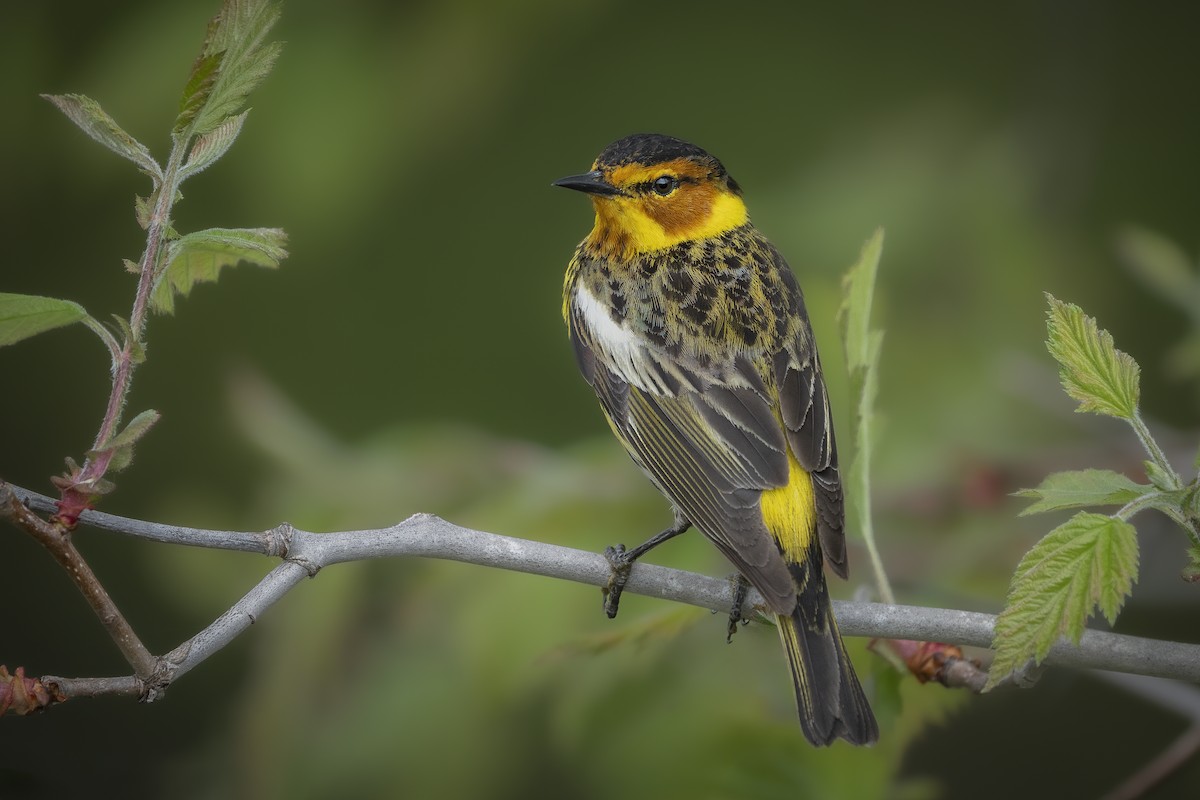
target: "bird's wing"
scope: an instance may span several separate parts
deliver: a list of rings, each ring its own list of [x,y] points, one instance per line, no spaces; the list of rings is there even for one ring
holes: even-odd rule
[[[573,311],[570,328],[572,341],[583,373],[594,389],[613,429],[632,456],[683,515],[709,537],[742,574],[763,594],[769,606],[778,613],[791,614],[796,604],[796,587],[775,541],[764,524],[760,507],[760,492],[788,483],[786,445],[771,395],[751,363],[743,357],[714,371],[687,370],[642,342],[606,340],[593,331],[579,313]]]
[[[788,442],[800,465],[811,474],[816,504],[818,537],[827,563],[843,579],[848,575],[844,530],[844,501],[831,413],[818,355],[811,343],[813,339],[809,326],[805,322],[790,343],[775,356],[775,378],[780,400],[780,409]]]

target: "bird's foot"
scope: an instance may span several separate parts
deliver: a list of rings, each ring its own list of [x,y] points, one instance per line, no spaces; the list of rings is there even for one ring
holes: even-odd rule
[[[604,556],[609,564],[611,572],[608,582],[602,589],[605,613],[611,619],[617,616],[620,598],[632,569],[633,560],[628,557],[628,552],[622,543],[604,548]]]
[[[739,573],[730,578],[733,585],[733,597],[727,625],[727,643],[731,643],[734,635],[737,631],[739,623],[743,625],[749,624],[750,619],[742,615],[742,609],[750,587],[748,580]]]

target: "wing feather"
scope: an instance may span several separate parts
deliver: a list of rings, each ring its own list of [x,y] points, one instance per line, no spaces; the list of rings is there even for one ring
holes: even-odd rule
[[[584,319],[572,315],[571,336],[580,361],[592,366],[590,380],[612,427],[635,460],[687,519],[709,537],[732,564],[759,590],[776,613],[791,614],[796,602],[796,588],[778,546],[763,522],[759,501],[762,490],[786,485],[789,475],[785,440],[767,387],[748,361],[740,358],[724,380],[693,370],[681,376],[677,365],[665,365],[650,346],[641,346],[630,365],[633,375],[621,375],[611,365],[615,363],[592,352],[604,342],[592,340]],[[644,376],[659,374],[677,375],[677,380],[645,383]],[[663,391],[669,384],[676,392]]]
[[[807,342],[811,341],[811,332],[806,324],[790,346],[780,351],[775,364],[781,414],[787,433],[787,439],[799,463],[812,475],[817,511],[817,528],[823,554],[831,569],[843,579],[848,576],[844,526],[844,497],[838,463],[831,412],[818,358]]]

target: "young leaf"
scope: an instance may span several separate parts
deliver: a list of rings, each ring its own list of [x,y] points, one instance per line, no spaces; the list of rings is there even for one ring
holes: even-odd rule
[[[140,413],[133,418],[120,433],[107,442],[103,449],[110,449],[131,446],[139,440],[152,426],[158,422],[161,417],[160,413],[153,409],[149,409]]]
[[[117,329],[121,334],[123,342],[129,344],[130,350],[130,357],[133,364],[137,365],[145,362],[145,351],[143,343],[134,335],[130,322],[119,315],[112,315]]]
[[[147,410],[134,417],[121,432],[95,450],[88,453],[89,457],[94,458],[101,453],[111,452],[110,460],[106,469],[110,472],[120,471],[125,468],[132,462],[133,452],[133,445],[159,420],[161,415],[156,410]]]
[[[1137,484],[1122,474],[1106,470],[1087,469],[1079,471],[1067,471],[1050,474],[1037,489],[1025,489],[1015,492],[1016,496],[1032,498],[1036,501],[1019,513],[1023,516],[1061,509],[1101,505],[1124,505],[1149,491],[1151,487]]]
[[[214,163],[225,154],[239,134],[249,110],[237,115],[229,117],[211,131],[197,137],[187,160],[180,173],[180,181],[194,175]]]
[[[1137,576],[1138,550],[1134,527],[1122,520],[1088,512],[1079,512],[1067,522],[1050,532],[1023,557],[1013,577],[1006,607],[997,620],[994,635],[996,654],[985,691],[1031,659],[1041,662],[1059,638],[1065,636],[1077,643],[1083,632],[1086,621],[1096,608],[1112,623]]]
[[[843,281],[843,303],[838,312],[843,334],[844,347],[847,357],[847,367],[851,372],[865,368],[871,363],[872,340],[874,335],[870,329],[870,318],[876,274],[883,247],[884,231],[880,227],[863,247],[859,260],[847,273]]]
[[[1181,577],[1188,582],[1200,582],[1200,546],[1194,546],[1188,549],[1189,564],[1181,571]]]
[[[151,308],[162,313],[173,313],[175,294],[187,295],[197,282],[216,280],[222,267],[235,265],[242,261],[269,268],[277,267],[287,254],[283,246],[287,242],[283,230],[266,228],[248,229],[219,229],[213,228],[185,235],[169,243],[165,269],[157,279],[151,293]]]
[[[127,133],[92,99],[80,94],[53,95],[41,95],[56,106],[90,137],[116,153],[133,162],[152,177],[157,185],[162,182],[162,171],[146,147]]]
[[[10,345],[43,332],[89,319],[89,315],[83,307],[72,301],[29,295],[0,293],[0,346]]]
[[[135,195],[135,218],[139,226],[144,230],[148,229],[150,225],[153,210],[152,203],[153,196],[149,197],[143,197],[139,195]],[[136,267],[129,271],[135,274],[139,271]]]
[[[217,76],[223,52],[206,53],[202,52],[194,62],[180,100],[180,108],[172,133],[177,134],[182,133],[192,123],[207,101]],[[206,50],[216,23],[220,16],[210,21],[205,46]]]
[[[1060,377],[1067,394],[1080,402],[1078,410],[1108,415],[1128,420],[1136,413],[1139,400],[1139,366],[1129,355],[1116,349],[1110,334],[1099,328],[1095,320],[1084,314],[1078,306],[1060,301],[1046,293],[1050,308],[1048,318],[1048,349],[1061,366]]]
[[[876,419],[875,402],[878,389],[878,365],[882,346],[883,332],[871,328],[870,323],[874,286],[884,240],[884,231],[880,227],[863,246],[858,260],[848,271],[843,281],[843,301],[838,314],[851,384],[851,392],[857,403],[852,433],[854,455],[847,474],[852,513],[857,517],[858,527],[868,550],[880,596],[886,602],[894,602],[894,597],[875,544],[871,517],[869,476],[872,444],[872,429]]]
[[[1164,492],[1173,492],[1179,488],[1179,484],[1176,476],[1172,473],[1166,470],[1153,460],[1147,460],[1143,462],[1143,467],[1149,480],[1154,487]]]
[[[263,40],[280,15],[278,7],[263,0],[226,0],[220,12],[210,23],[205,40],[184,92],[174,131],[177,135],[186,131],[195,136],[210,132],[241,109],[247,96],[269,73],[282,47],[276,42],[264,44]]]

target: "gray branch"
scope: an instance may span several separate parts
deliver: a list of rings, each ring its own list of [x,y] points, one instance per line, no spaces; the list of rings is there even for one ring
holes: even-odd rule
[[[167,686],[232,641],[304,578],[315,576],[323,567],[349,561],[396,557],[438,558],[603,586],[609,580],[609,565],[600,554],[464,528],[429,514],[418,514],[388,528],[324,533],[301,531],[285,523],[264,532],[215,531],[159,524],[90,511],[80,517],[86,525],[156,542],[258,553],[283,559],[252,590],[201,632],[162,657],[154,679],[141,685],[135,678],[74,679],[50,678],[64,694],[88,694],[100,691],[138,694],[151,701]],[[996,617],[986,613],[876,603],[834,601],[840,629],[844,635],[940,642],[989,648]],[[1087,629],[1078,646],[1062,641],[1052,649],[1044,663],[1079,668],[1090,668],[1200,682],[1200,645],[1155,640]],[[634,567],[625,591],[727,612],[733,600],[730,581],[639,562]],[[54,510],[53,499],[12,486],[17,495],[33,509]],[[752,592],[746,603],[760,607],[763,598]]]

